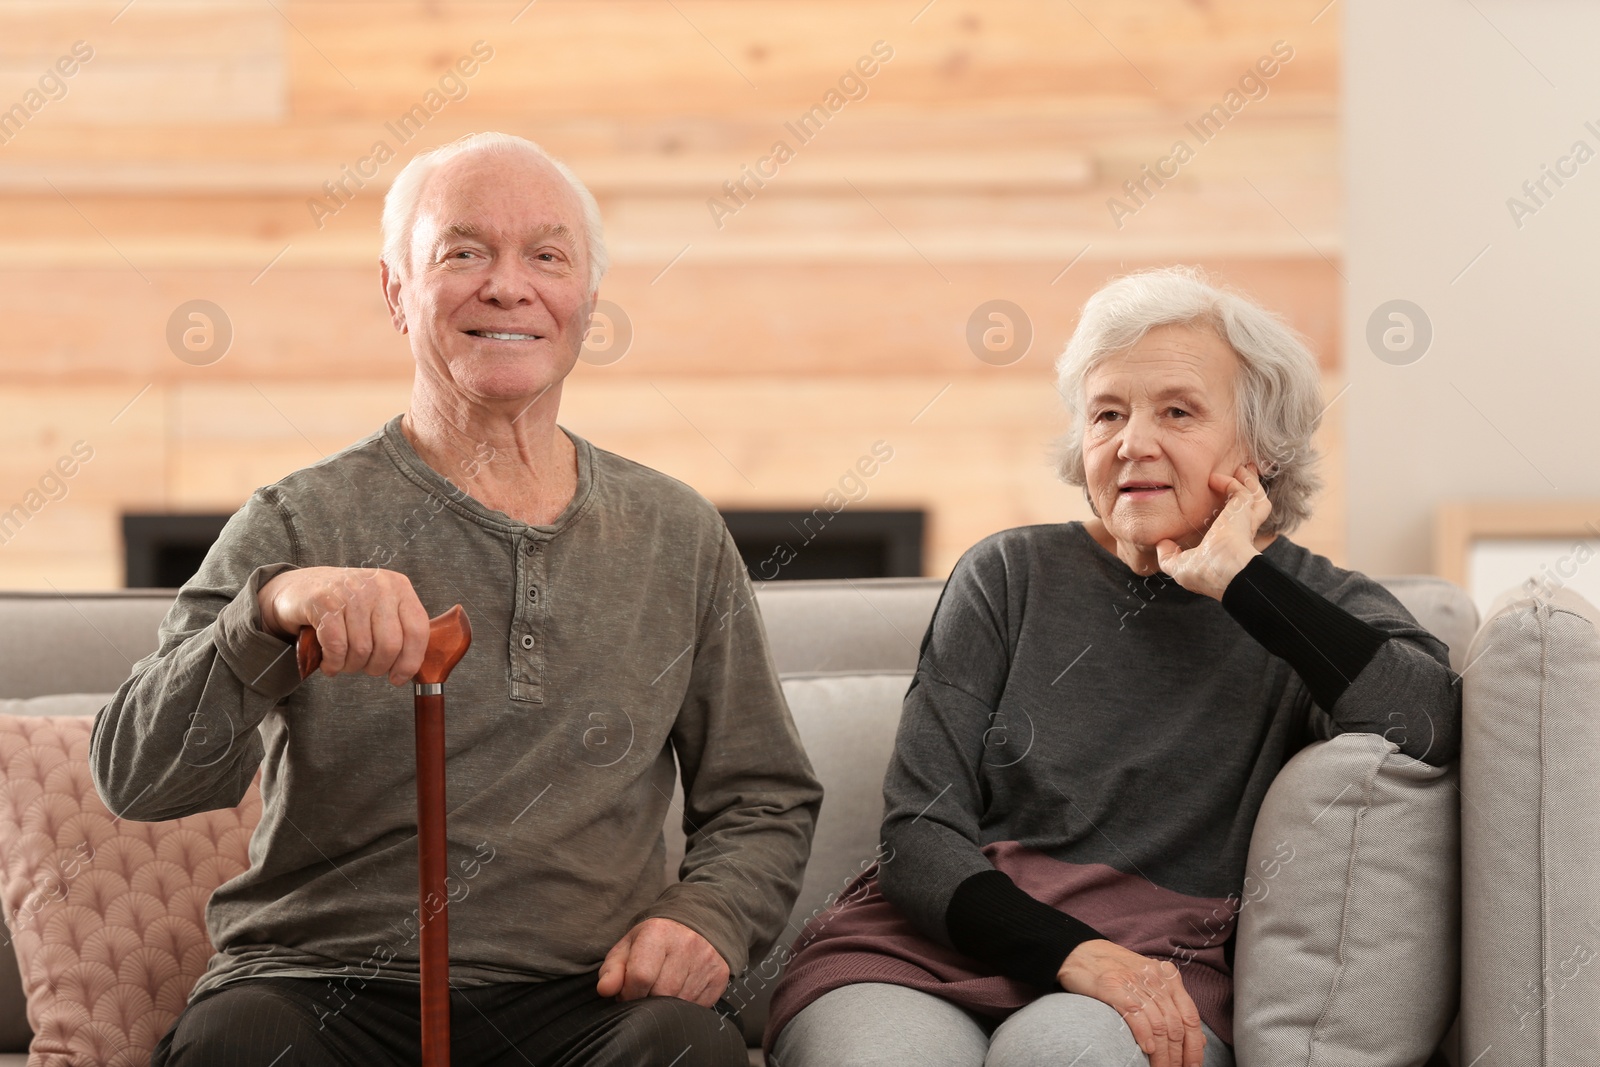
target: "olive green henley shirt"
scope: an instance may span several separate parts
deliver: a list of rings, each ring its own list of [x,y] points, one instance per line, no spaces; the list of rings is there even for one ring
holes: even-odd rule
[[[250,869],[216,889],[206,913],[215,953],[192,998],[233,980],[264,975],[419,979],[413,687],[359,674],[299,680],[291,644],[262,630],[256,595],[267,580],[292,567],[384,568],[406,574],[430,615],[462,603],[473,627],[472,646],[445,684],[451,977],[457,985],[536,980],[591,971],[635,922],[658,915],[683,923],[707,938],[737,975],[777,939],[799,887],[821,794],[785,702],[742,560],[714,506],[682,483],[572,435],[579,474],[575,497],[551,525],[527,525],[479,503],[426,464],[405,440],[398,415],[377,433],[254,494],[232,519],[161,625],[158,650],[140,661],[95,722],[90,760],[97,789],[116,815],[151,822],[238,804],[259,768],[264,810],[249,846]],[[680,816],[690,839],[678,882],[667,879],[662,829],[680,767],[686,798]]]

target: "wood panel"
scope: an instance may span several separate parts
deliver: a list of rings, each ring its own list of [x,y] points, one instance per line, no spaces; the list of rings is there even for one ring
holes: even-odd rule
[[[1057,258],[1093,242],[1124,256],[1335,254],[1337,245],[1335,22],[1262,2],[1235,2],[1204,10],[1172,1],[1143,12],[1109,4],[939,2],[911,24],[898,0],[658,4],[654,0],[544,1],[511,23],[521,3],[283,3],[273,12],[235,3],[205,9],[146,0],[110,22],[119,4],[20,4],[5,13],[24,67],[91,25],[107,39],[66,100],[39,115],[0,159],[0,188],[18,199],[0,218],[0,258],[75,265],[263,264],[292,242],[290,263],[370,262],[378,197],[401,162],[386,163],[331,225],[319,226],[306,204],[381,139],[403,157],[487,124],[533,136],[569,160],[603,197],[619,262],[664,262],[692,241],[698,256],[719,260],[930,257]],[[257,47],[267,26],[292,42],[294,107],[281,123],[208,124],[198,137],[195,115],[141,105],[110,130],[64,108],[99,91],[94,76],[139,57],[146,67]],[[1188,135],[1184,123],[1220,99],[1276,40],[1292,38],[1296,55],[1179,176],[1132,225],[1115,226],[1106,201]],[[906,44],[810,144],[800,146],[783,125],[823,96],[857,51],[887,26],[904,29]],[[423,93],[486,26],[502,33],[496,54],[409,144],[394,135],[391,121]],[[715,228],[705,202],[782,137],[800,153],[733,225]],[[761,88],[752,91],[717,50],[763,70]]]
[[[287,116],[289,64],[284,38],[287,29],[281,16],[265,5],[226,2],[209,4],[140,3],[136,11],[123,11],[127,0],[114,5],[7,3],[0,40],[0,99],[7,108],[76,44],[86,45],[74,54],[89,56],[29,123],[251,123],[280,120]]]
[[[654,283],[655,268],[620,267],[602,284],[602,296],[623,308],[633,324],[633,345],[620,361],[596,371],[612,379],[720,374],[732,378],[816,374],[873,377],[911,373],[994,378],[1004,376],[1049,377],[1085,298],[1110,275],[1148,263],[1113,263],[1088,256],[1053,284],[1065,262],[943,267],[948,284],[922,263],[722,266],[682,262]],[[381,298],[376,269],[296,270],[279,265],[252,283],[256,271],[147,271],[149,284],[125,267],[120,271],[0,272],[0,318],[11,324],[0,336],[0,377],[14,382],[45,382],[86,376],[130,382],[321,381],[384,378],[408,382],[413,367],[407,340],[393,331]],[[1334,366],[1339,308],[1325,263],[1297,260],[1216,260],[1217,278],[1254,295],[1307,335],[1327,367]],[[180,362],[166,346],[166,321],[177,305],[194,298],[212,299],[228,312],[235,335],[228,355],[208,367]],[[989,366],[977,360],[966,341],[967,321],[978,304],[999,297],[1018,303],[1030,318],[1035,338],[1025,357],[1008,367]],[[72,294],[94,293],[97,314],[86,316]]]
[[[512,25],[504,16],[515,4],[438,4],[427,19],[393,19],[376,34],[361,4],[290,5],[306,36],[349,46],[294,50],[295,111],[304,114],[346,113],[354,94],[345,78],[360,86],[361,105],[387,112],[409,108],[460,50],[481,37],[497,50],[474,93],[481,109],[525,113],[697,113],[745,112],[756,97],[793,107],[814,104],[846,69],[880,39],[895,49],[895,56],[871,82],[870,99],[969,107],[1033,97],[1096,94],[1118,97],[1199,100],[1221,95],[1277,39],[1295,37],[1296,59],[1283,75],[1285,87],[1322,89],[1336,78],[1336,27],[1268,2],[1220,4],[1209,10],[1172,0],[1152,5],[943,0],[912,23],[902,0],[836,0],[799,4],[776,0],[693,0],[674,6],[643,0],[543,0]],[[542,62],[495,64],[533,52]]]
[[[402,160],[408,153],[490,126],[529,136],[570,162],[596,190],[671,188],[685,179],[722,181],[729,161],[749,162],[769,149],[790,116],[760,106],[726,119],[697,115],[574,118],[569,115],[542,117],[442,113],[415,142],[397,143],[382,116],[297,118],[280,124],[210,126],[202,138],[187,126],[148,121],[110,126],[46,121],[48,109],[0,154],[0,176],[10,183],[20,167],[45,167],[60,187],[125,192],[141,188],[141,174],[159,174],[157,191],[188,192],[216,189],[304,192],[298,181],[318,184],[386,135]],[[1015,113],[936,108],[886,108],[847,112],[805,147],[809,156],[836,153],[868,162],[856,182],[873,180],[872,167],[896,168],[906,156],[937,160],[957,169],[943,181],[960,186],[969,172],[990,181],[1008,181],[1008,172],[1064,153],[1142,163],[1169,150],[1195,112],[1151,99],[1091,107],[1081,100],[1063,97]],[[1291,139],[1290,149],[1258,164],[1302,171],[1315,167],[1321,152],[1337,147],[1337,96],[1276,94],[1248,109],[1207,145],[1203,156],[1234,142]],[[1303,159],[1301,137],[1314,136],[1318,154]],[[1038,181],[1051,176],[1027,169],[1023,176]]]
[[[7,385],[0,394],[0,587],[46,589],[110,588],[122,585],[120,517],[124,510],[163,509],[168,506],[166,398],[163,389],[140,390],[136,387],[63,384],[45,387]],[[65,458],[76,460],[73,446],[81,441],[92,454],[89,460],[57,466]]]
[[[643,0],[491,0],[460,2],[368,0],[280,0],[267,11],[255,3],[154,0],[95,2],[14,0],[6,5],[7,54],[48,57],[75,39],[93,37],[99,50],[113,58],[201,57],[284,40],[292,57],[293,108],[296,114],[386,113],[411,106],[474,41],[485,40],[496,54],[469,83],[476,108],[511,113],[734,113],[747,111],[754,96],[782,104],[812,104],[878,39],[890,43],[896,55],[870,83],[872,97],[960,105],[1041,95],[1203,100],[1218,96],[1279,39],[1293,46],[1296,57],[1280,76],[1284,88],[1325,92],[1337,79],[1338,17],[1313,19],[1317,4],[1240,0],[1202,6],[1175,0],[1133,5],[1097,0],[1062,5],[1031,0],[941,0],[920,13],[900,0],[684,0],[676,5]]]
[[[636,336],[625,358],[607,367],[579,365],[566,392],[563,420],[598,443],[682,478],[721,504],[796,507],[818,499],[875,439],[893,442],[897,457],[870,486],[869,504],[929,509],[929,573],[943,574],[969,544],[1002,527],[1087,515],[1080,493],[1055,481],[1045,451],[1063,425],[1050,370],[1086,296],[1109,276],[1161,262],[1198,261],[1279,311],[1311,340],[1335,394],[1340,291],[1338,9],[1276,0],[1158,1],[936,0],[704,0],[283,0],[260,2],[10,0],[0,12],[0,111],[76,40],[90,40],[97,55],[0,150],[0,511],[23,497],[72,440],[92,440],[97,457],[0,548],[0,585],[67,589],[121,583],[118,515],[129,509],[233,509],[249,491],[367,434],[405,404],[412,366],[407,344],[390,330],[377,287],[378,215],[384,189],[412,152],[488,127],[530,136],[570,163],[600,198],[614,267],[601,292],[627,312]],[[200,297],[222,305],[236,330],[232,350],[209,367],[184,364],[167,349],[166,322],[179,303]],[[1026,358],[1003,368],[979,362],[964,338],[973,308],[998,297],[1023,306],[1036,335]],[[1337,418],[1323,430],[1328,489],[1299,541],[1339,561],[1344,553],[1342,446]],[[1295,56],[1203,146],[1187,128],[1281,39]],[[895,53],[803,146],[785,126],[817,103],[878,39]],[[707,202],[783,137],[797,149],[791,162],[719,226]],[[391,129],[481,39],[495,52],[411,137]],[[1130,216],[1114,219],[1108,203],[1181,140],[1194,140],[1195,157]],[[396,151],[334,216],[318,220],[309,204],[381,140]]]
[[[1023,378],[950,381],[938,377],[752,379],[688,378],[659,382],[614,380],[584,366],[565,390],[561,422],[594,443],[680,478],[722,506],[816,507],[857,459],[881,439],[895,449],[858,506],[927,508],[929,514],[928,573],[943,575],[977,539],[1010,526],[1088,517],[1081,491],[1058,482],[1048,460],[1051,443],[1066,429],[1065,414],[1048,382]],[[120,583],[119,516],[123,510],[233,511],[256,485],[269,483],[365,436],[403,408],[408,390],[390,381],[319,385],[198,384],[156,387],[110,427],[104,421],[121,394],[106,391],[88,398],[69,388],[35,389],[0,413],[13,438],[33,444],[12,452],[3,473],[7,487],[30,485],[67,445],[62,428],[95,440],[96,456],[72,481],[69,495],[42,508],[10,543],[0,546],[0,587],[39,587],[94,573],[104,586]],[[1313,518],[1293,539],[1336,560],[1343,559],[1343,463],[1339,420],[1329,420],[1318,440],[1327,486]],[[81,562],[57,574],[63,551],[102,557],[98,571]],[[1340,382],[1327,377],[1325,395],[1336,397]]]
[[[1264,110],[1223,131],[1143,207],[1122,186],[1168,153],[1183,129],[1181,117],[1155,110],[1098,131],[1075,124],[1032,124],[979,134],[967,145],[912,148],[943,126],[935,120],[864,123],[879,145],[852,145],[840,139],[805,147],[744,205],[728,197],[722,188],[770,148],[770,134],[752,130],[749,143],[721,151],[672,149],[612,154],[569,151],[562,133],[527,122],[504,124],[509,131],[530,135],[567,160],[603,200],[609,241],[623,263],[674,254],[690,241],[712,258],[817,258],[806,246],[837,240],[840,253],[877,245],[894,257],[974,255],[987,259],[1075,254],[1086,242],[1124,251],[1142,244],[1259,246],[1287,254],[1337,253],[1337,125],[1331,107],[1315,111]],[[0,156],[0,190],[17,208],[0,219],[0,246],[53,247],[114,262],[117,248],[142,267],[229,262],[225,250],[245,242],[258,262],[296,241],[296,258],[370,262],[383,192],[411,148],[359,187],[346,179],[349,197],[329,198],[322,183],[339,180],[372,144],[367,133],[329,133],[327,146],[308,148],[283,138],[277,162],[227,155],[221,143],[202,159],[194,146],[160,134],[132,159],[107,159],[77,138],[28,129]],[[472,128],[464,123],[431,134],[418,144],[438,144]],[[1107,206],[1113,195],[1137,212],[1117,220]],[[707,206],[713,198],[738,210],[717,220]],[[1046,147],[1022,142],[1046,136]],[[164,158],[143,155],[167,146]]]

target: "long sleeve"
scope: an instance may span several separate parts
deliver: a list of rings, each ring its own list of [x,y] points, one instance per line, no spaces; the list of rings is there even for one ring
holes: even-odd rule
[[[1325,710],[1339,731],[1377,733],[1396,743],[1404,754],[1440,767],[1457,757],[1461,690],[1448,664],[1448,649],[1414,622],[1392,598],[1382,591],[1356,585],[1349,595],[1350,609],[1335,602],[1280,569],[1259,553],[1236,575],[1223,595],[1223,607],[1267,650],[1288,662],[1305,684],[1317,706]]]
[[[879,868],[879,888],[923,935],[953,948],[945,915],[957,888],[971,876],[995,869],[979,848],[979,814],[985,807],[978,767],[1010,659],[1007,637],[1007,593],[1003,577],[977,573],[971,550],[957,563],[940,597],[921,645],[918,665],[907,692],[884,785],[883,841],[894,857]]]
[[[822,793],[790,716],[747,574],[731,536],[726,534],[715,572],[713,594],[700,624],[687,694],[671,735],[685,790],[683,821],[688,843],[678,882],[668,885],[642,917],[669,917],[699,932],[723,955],[735,976],[766,952],[783,930],[803,877]]]
[[[238,804],[264,755],[256,728],[268,711],[300,684],[291,644],[263,631],[256,597],[265,581],[296,565],[287,517],[267,490],[257,492],[229,521],[196,575],[183,587],[159,630],[157,650],[139,661],[112,700],[95,718],[90,755],[93,780],[104,802],[120,817],[143,821],[158,821]]]
[[[1010,606],[1004,568],[978,568],[970,552],[952,572],[922,643],[918,669],[906,697],[893,755],[886,778],[883,836],[894,857],[879,869],[879,888],[926,937],[959,950],[1009,975],[1048,989],[1063,959],[1080,942],[1103,936],[1088,925],[1028,895],[980,851],[980,816],[986,806],[981,764],[985,757],[1001,759],[1006,741],[996,712],[1010,667]]]
[[[1093,927],[1028,895],[1005,873],[996,869],[972,875],[958,887],[948,907],[946,923],[955,948],[1000,970],[1004,974],[1052,991],[1058,988],[1057,975],[1067,956],[1082,942],[1106,937]]]

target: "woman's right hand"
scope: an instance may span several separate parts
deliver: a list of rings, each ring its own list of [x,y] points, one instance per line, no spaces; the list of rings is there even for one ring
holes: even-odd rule
[[[1177,967],[1172,962],[1145,957],[1105,939],[1081,942],[1066,958],[1058,971],[1058,983],[1068,992],[1089,996],[1110,1005],[1121,1014],[1152,1067],[1203,1067],[1205,1038],[1198,1010],[1184,987]]]

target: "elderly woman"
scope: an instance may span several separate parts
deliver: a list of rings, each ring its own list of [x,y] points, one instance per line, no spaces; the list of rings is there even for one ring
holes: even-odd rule
[[[1380,732],[1406,754],[1437,765],[1455,758],[1460,700],[1445,649],[1380,585],[1288,540],[1318,486],[1310,440],[1322,414],[1317,368],[1306,348],[1274,315],[1182,268],[1124,276],[1092,297],[1059,363],[1059,388],[1075,419],[1060,459],[1063,479],[1084,487],[1094,519],[1005,530],[978,543],[955,566],[923,642],[884,787],[883,859],[803,932],[773,1002],[767,1044],[780,1067],[911,1064],[990,1065],[1213,1067],[1231,1064],[1231,944],[1254,818],[1274,775],[1301,746],[1328,732]]]

